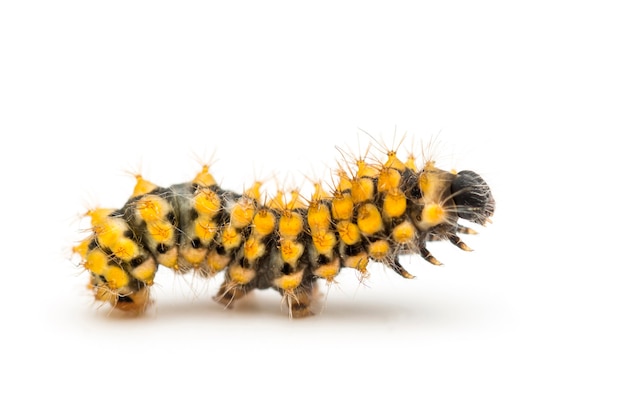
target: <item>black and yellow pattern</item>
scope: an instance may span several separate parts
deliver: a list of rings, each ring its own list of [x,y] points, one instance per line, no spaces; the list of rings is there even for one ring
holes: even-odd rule
[[[160,265],[181,273],[193,271],[204,277],[210,277],[224,271],[224,280],[214,299],[227,307],[252,290],[273,288],[284,297],[291,317],[309,316],[316,282],[319,278],[331,283],[342,268],[353,268],[365,278],[369,261],[385,264],[405,278],[413,277],[399,262],[400,254],[418,254],[432,264],[441,264],[425,247],[431,240],[448,240],[463,250],[470,250],[457,234],[474,232],[458,223],[461,218],[483,226],[494,213],[495,203],[488,185],[479,175],[472,171],[450,172],[436,168],[434,162],[428,161],[418,170],[413,156],[402,162],[393,151],[389,151],[385,162],[368,162],[359,158],[353,167],[340,167],[337,171],[338,180],[330,194],[318,182],[308,203],[304,203],[298,191],[277,194],[269,200],[261,200],[261,183],[256,183],[242,195],[220,188],[206,166],[189,182],[162,188],[138,176],[133,194],[121,209],[93,209],[86,214],[91,218],[91,235],[74,248],[91,277],[90,285],[97,300],[107,302],[117,309],[140,313],[150,304],[149,290]]]

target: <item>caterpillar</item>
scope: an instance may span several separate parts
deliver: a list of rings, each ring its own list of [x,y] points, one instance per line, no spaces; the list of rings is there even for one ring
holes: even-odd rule
[[[446,240],[463,250],[470,250],[458,235],[477,233],[470,228],[459,223],[461,219],[484,226],[495,212],[495,202],[489,187],[483,178],[473,171],[445,171],[436,167],[434,161],[427,159],[419,169],[412,154],[403,162],[394,150],[387,150],[385,161],[357,159],[337,168],[335,181],[328,193],[321,182],[313,182],[313,193],[306,201],[297,189],[288,195],[281,191],[272,197],[263,199],[261,192],[262,182],[255,182],[241,194],[221,188],[205,164],[192,181],[161,188],[137,174],[133,193],[121,208],[94,208],[85,213],[90,219],[89,235],[71,250],[80,257],[80,265],[90,274],[89,286],[96,300],[109,304],[115,309],[139,315],[150,305],[150,290],[159,267],[166,267],[178,273],[194,272],[206,279],[223,272],[223,281],[213,300],[228,308],[254,289],[273,289],[283,296],[290,317],[302,318],[313,314],[312,305],[318,280],[333,281],[342,269],[349,268],[366,277],[369,262],[382,263],[404,278],[414,278],[399,261],[399,255],[415,254],[435,265],[441,264],[427,248],[428,241]]]

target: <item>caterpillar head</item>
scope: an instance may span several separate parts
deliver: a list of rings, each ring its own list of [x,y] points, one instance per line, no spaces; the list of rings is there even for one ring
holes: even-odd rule
[[[495,207],[495,202],[489,187],[483,178],[473,171],[465,170],[458,173],[452,182],[450,188],[453,199],[456,205],[456,211],[459,217],[481,225],[484,225],[494,213]]]
[[[415,224],[421,232],[427,232],[435,229],[444,230],[448,228],[457,226],[457,218],[462,218],[481,225],[485,224],[494,213],[495,203],[489,187],[483,178],[473,171],[464,170],[458,173],[445,171],[435,167],[433,162],[428,162],[422,170],[414,177],[406,179],[410,188],[406,195],[415,205],[415,211],[412,216]]]

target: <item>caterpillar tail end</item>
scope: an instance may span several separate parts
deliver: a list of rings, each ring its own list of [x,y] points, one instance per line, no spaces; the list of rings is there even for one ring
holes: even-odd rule
[[[95,300],[100,302],[107,303],[113,309],[129,315],[139,316],[144,313],[151,304],[150,291],[150,287],[147,285],[140,287],[136,290],[127,290],[117,291],[104,284],[98,283],[97,278],[92,278],[89,288],[93,291]]]

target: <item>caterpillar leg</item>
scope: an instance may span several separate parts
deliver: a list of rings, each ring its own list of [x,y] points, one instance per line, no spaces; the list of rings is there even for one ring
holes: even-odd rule
[[[213,298],[217,302],[221,304],[226,308],[232,308],[235,302],[240,299],[244,297],[248,292],[247,287],[244,285],[235,282],[231,280],[225,280],[221,285],[219,291]]]
[[[450,235],[449,238],[450,242],[452,243],[456,246],[465,251],[472,251],[472,249],[466,244],[456,235]]]
[[[412,279],[415,277],[411,274],[402,266],[398,257],[395,257],[392,263],[389,264],[390,268],[399,275],[407,279]]]
[[[283,301],[287,304],[289,316],[291,318],[302,318],[315,315],[311,308],[312,304],[313,304],[317,286],[316,281],[312,281],[309,283],[303,283],[294,289],[290,290],[278,289],[283,297]]]
[[[419,253],[422,258],[434,265],[441,265],[442,263],[433,256],[428,249],[424,246],[423,246],[419,248]]]
[[[244,267],[240,265],[233,265],[228,270],[217,294],[213,299],[227,308],[232,308],[233,303],[246,295],[250,289],[250,282],[256,277],[256,271],[253,269]]]
[[[478,232],[468,227],[461,225],[457,225],[457,233],[465,234],[470,235],[477,235],[478,233]]]

